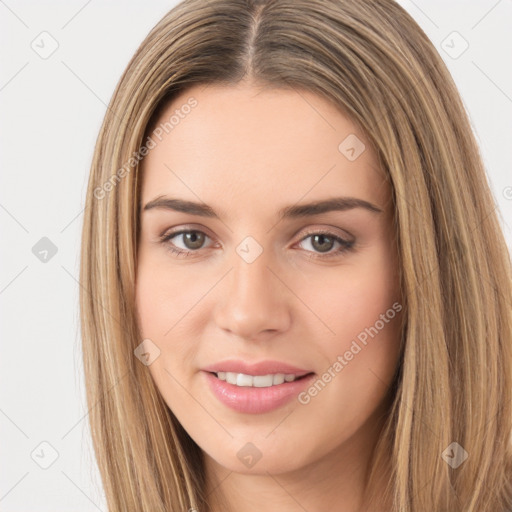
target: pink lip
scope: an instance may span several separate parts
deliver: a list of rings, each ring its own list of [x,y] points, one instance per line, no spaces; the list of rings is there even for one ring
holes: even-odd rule
[[[254,364],[248,364],[241,361],[230,360],[219,363],[203,368],[202,374],[206,377],[209,388],[219,401],[230,408],[240,413],[259,414],[271,411],[289,402],[308,386],[316,375],[312,372],[275,361],[264,361]],[[298,376],[305,376],[301,379],[273,386],[260,388],[256,387],[242,387],[230,384],[217,378],[214,373],[221,372],[243,373],[249,375],[265,375],[278,373],[291,374]]]
[[[312,372],[310,370],[306,370],[284,363],[277,361],[267,360],[256,363],[249,363],[239,360],[227,360],[202,368],[202,370],[209,372],[225,372],[242,373],[248,375],[264,375],[280,373],[289,374],[293,374],[297,376],[302,376]]]

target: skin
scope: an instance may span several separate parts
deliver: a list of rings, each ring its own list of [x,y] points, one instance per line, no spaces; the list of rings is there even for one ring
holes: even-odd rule
[[[336,510],[346,512],[370,510],[364,502],[368,463],[386,413],[389,388],[399,360],[399,313],[385,325],[307,405],[295,399],[273,411],[257,415],[236,412],[226,407],[210,392],[200,368],[230,358],[258,361],[274,358],[314,372],[320,377],[348,349],[359,334],[374,324],[396,302],[401,304],[390,187],[367,137],[340,110],[316,94],[288,89],[263,90],[247,82],[232,86],[196,86],[180,93],[163,112],[159,121],[165,121],[192,96],[199,103],[144,157],[141,207],[161,195],[209,204],[219,215],[221,220],[158,208],[141,211],[136,290],[138,321],[143,338],[150,338],[161,353],[148,367],[166,403],[205,455],[207,487],[213,511],[232,510],[279,512]],[[328,212],[309,217],[278,221],[277,212],[282,207],[344,195],[363,199],[383,210],[376,214],[361,208]],[[367,148],[352,162],[337,148],[349,134],[355,134]],[[249,265],[235,249],[248,236],[253,237],[264,251]],[[353,250],[335,254],[340,245],[331,239],[315,243],[313,234],[324,231],[355,241]],[[248,441],[255,445],[263,457],[250,469],[236,455]],[[204,232],[204,242],[194,243],[181,234],[163,243],[159,237],[181,228]],[[196,251],[188,257],[179,257],[169,251],[173,243],[177,249]],[[378,510],[386,510],[386,504],[380,501]]]

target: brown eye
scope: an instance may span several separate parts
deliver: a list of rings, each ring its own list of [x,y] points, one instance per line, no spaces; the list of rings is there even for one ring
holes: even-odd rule
[[[309,257],[316,258],[327,258],[339,255],[350,250],[352,250],[355,242],[343,239],[338,236],[328,232],[314,232],[303,238],[300,242],[302,245],[306,240],[310,240],[310,245],[313,250],[307,252],[312,253]],[[336,245],[337,243],[340,247],[336,250],[332,250]]]
[[[204,233],[197,231],[191,231],[187,232],[180,233],[183,235],[183,239],[184,243],[187,248],[192,250],[201,248],[204,242],[205,238]]]
[[[323,234],[312,235],[312,240],[311,242],[312,246],[320,252],[328,252],[334,245],[334,239]]]
[[[205,240],[209,238],[206,234],[198,230],[179,230],[181,231],[172,232],[161,237],[161,241],[172,253],[183,256],[187,256],[199,251],[203,247]],[[181,238],[181,243],[184,247],[180,248],[178,242]],[[171,241],[174,239],[178,241]]]

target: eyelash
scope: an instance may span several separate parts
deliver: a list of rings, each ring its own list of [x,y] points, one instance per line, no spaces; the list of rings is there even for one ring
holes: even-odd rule
[[[333,239],[341,245],[340,249],[327,253],[314,253],[317,255],[309,255],[308,257],[315,259],[326,259],[337,256],[343,253],[351,251],[354,249],[354,242],[345,240],[334,234],[326,231],[314,231],[309,233],[297,243],[300,243],[314,235],[322,235]],[[179,257],[188,257],[192,254],[199,252],[200,248],[194,251],[190,250],[177,249],[170,241],[173,238],[179,235],[190,233],[201,233],[210,238],[203,232],[199,230],[190,229],[188,230],[180,230],[166,234],[160,237],[160,241],[164,244],[169,251]],[[313,251],[305,251],[309,253]]]

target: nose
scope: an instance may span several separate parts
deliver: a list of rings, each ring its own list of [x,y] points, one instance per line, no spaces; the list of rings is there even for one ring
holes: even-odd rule
[[[256,260],[249,263],[237,254],[234,255],[232,269],[225,278],[222,286],[219,291],[221,295],[215,311],[215,319],[218,327],[240,338],[248,340],[256,340],[288,329],[290,322],[289,297],[291,293],[283,282],[284,280],[275,269],[264,251]]]

